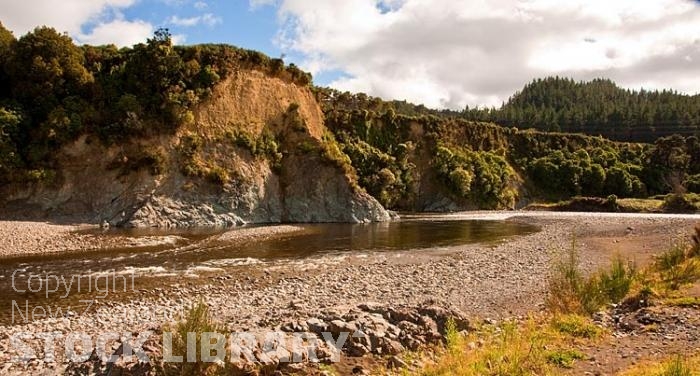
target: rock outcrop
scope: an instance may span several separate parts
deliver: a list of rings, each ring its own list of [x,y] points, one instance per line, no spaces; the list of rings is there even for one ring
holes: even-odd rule
[[[293,374],[315,368],[319,362],[326,364],[339,361],[342,356],[359,357],[370,355],[388,356],[389,363],[400,367],[407,364],[398,356],[407,350],[416,351],[445,341],[449,324],[454,332],[474,330],[465,314],[458,310],[446,308],[429,301],[417,306],[400,306],[394,307],[377,304],[365,304],[355,307],[338,307],[328,309],[316,316],[287,323],[270,330],[260,328],[253,332],[237,333],[221,333],[228,342],[227,354],[218,354],[223,358],[219,365],[225,367],[225,372],[232,374],[276,373]],[[69,363],[66,374],[88,374],[105,375],[109,374],[156,375],[162,370],[178,373],[203,367],[210,369],[217,367],[214,363],[200,364],[163,363],[164,346],[161,328],[150,328],[152,334],[142,346],[144,359],[148,358],[149,362],[139,361],[135,356],[126,361],[122,356],[127,342],[115,345],[114,357],[118,359],[116,363],[106,363],[94,352],[88,361],[80,363]],[[238,342],[235,338],[250,338],[255,337],[256,343]],[[293,338],[303,338],[307,341],[303,344]],[[234,359],[234,354],[241,355]]]

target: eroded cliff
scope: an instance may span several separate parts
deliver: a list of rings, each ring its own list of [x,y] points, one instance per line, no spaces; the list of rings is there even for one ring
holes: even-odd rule
[[[390,215],[377,201],[357,186],[354,171],[323,124],[323,114],[311,91],[306,87],[253,70],[239,69],[215,86],[210,97],[192,110],[192,117],[171,134],[136,139],[107,146],[91,135],[84,135],[61,149],[57,157],[57,176],[50,182],[10,185],[3,188],[5,214],[45,217],[63,217],[81,221],[107,223],[111,225],[144,227],[235,225],[250,222],[361,222],[390,220]]]

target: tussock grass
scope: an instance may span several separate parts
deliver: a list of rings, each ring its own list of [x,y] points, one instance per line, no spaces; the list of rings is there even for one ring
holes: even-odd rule
[[[579,265],[579,259],[574,240],[570,249],[562,259],[555,263],[554,269],[549,281],[547,301],[547,306],[552,312],[567,314],[571,313],[582,314],[590,314],[594,313],[607,303],[619,303],[629,292],[636,274],[636,267],[631,263],[625,262],[620,256],[616,257],[608,270],[603,270],[598,273],[588,277],[585,276]]]
[[[688,357],[683,357],[678,355],[661,362],[645,362],[621,373],[620,376],[700,376],[700,354]]]
[[[210,375],[223,374],[223,369],[222,365],[202,361],[201,354],[202,333],[212,333],[216,332],[223,333],[223,328],[214,322],[210,316],[208,306],[201,301],[195,305],[186,313],[181,321],[173,325],[166,326],[162,331],[172,333],[172,355],[178,355],[183,356],[183,362],[179,363],[170,362],[164,363],[158,373],[162,375],[170,376],[183,375]],[[195,362],[189,362],[186,357],[187,351],[187,337],[188,333],[196,333],[196,344],[197,358]]]
[[[700,261],[698,258],[697,243],[691,246],[682,242],[678,242],[665,252],[657,256],[654,265],[655,269],[659,272],[659,277],[662,287],[672,290],[678,290],[683,286],[700,280]]]

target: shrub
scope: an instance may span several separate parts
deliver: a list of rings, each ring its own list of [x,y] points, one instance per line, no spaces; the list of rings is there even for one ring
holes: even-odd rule
[[[474,177],[473,174],[465,170],[461,166],[452,171],[449,175],[449,179],[452,185],[459,195],[463,197],[467,197],[471,191],[471,187],[472,181]]]
[[[579,261],[574,242],[564,258],[556,263],[554,271],[549,280],[547,303],[551,310],[557,313],[567,313],[590,314],[594,313],[602,306],[607,303],[618,303],[627,295],[635,275],[634,265],[626,263],[620,258],[614,259],[609,270],[602,270],[586,278],[579,266]]]
[[[685,245],[682,243],[676,243],[670,248],[656,257],[655,263],[656,269],[662,272],[667,271],[681,264],[685,261],[687,257],[685,249]]]
[[[685,188],[690,192],[696,193],[700,193],[700,174],[696,174],[687,177],[684,183]]]
[[[207,179],[211,182],[220,186],[224,186],[229,182],[230,178],[228,172],[224,169],[218,166],[215,166],[210,169],[207,175]]]
[[[163,333],[172,333],[172,355],[181,355],[187,353],[187,340],[188,333],[196,333],[196,344],[197,358],[195,362],[186,361],[178,363],[174,362],[163,363],[160,373],[167,376],[174,375],[200,375],[213,374],[221,370],[221,367],[215,363],[203,362],[201,356],[202,333],[223,333],[222,328],[211,320],[208,305],[200,301],[190,309],[181,321],[174,325],[167,326],[163,329]]]
[[[685,284],[692,283],[700,279],[700,261],[693,257],[696,253],[693,246],[689,246],[680,242],[675,244],[669,249],[656,257],[655,264],[655,268],[660,272],[661,282],[668,288],[675,291]]]
[[[661,274],[663,282],[672,290],[678,290],[682,285],[693,283],[700,279],[700,265],[697,260],[688,260],[688,261],[663,272]]]
[[[601,271],[599,275],[599,286],[601,291],[607,298],[610,302],[617,303],[623,300],[629,291],[636,273],[634,265],[629,263],[625,263],[619,255],[613,261],[609,271],[605,270]]]
[[[695,257],[700,256],[700,224],[699,224],[695,226],[694,234],[691,237],[693,243],[690,250],[690,255],[691,257]]]
[[[474,151],[466,148],[458,147],[449,147],[442,144],[438,144],[431,164],[452,193],[459,198],[468,199],[482,208],[494,209],[501,208],[510,208],[514,205],[516,194],[511,184],[516,174],[503,157],[491,152]]]
[[[662,209],[667,212],[674,212],[678,213],[693,212],[697,211],[697,209],[693,203],[689,199],[685,194],[674,193],[667,195],[662,205]]]
[[[575,242],[572,242],[572,246],[563,259],[559,260],[555,265],[553,274],[550,276],[548,289],[547,304],[552,311],[558,313],[582,313],[591,314],[597,311],[599,307],[604,303],[595,277],[586,279],[582,271],[579,266],[579,261],[578,254],[575,247]]]

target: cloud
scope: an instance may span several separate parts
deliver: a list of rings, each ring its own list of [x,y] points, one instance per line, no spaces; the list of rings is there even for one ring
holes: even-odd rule
[[[142,43],[153,34],[154,29],[151,24],[141,21],[127,21],[120,19],[116,19],[106,23],[101,23],[94,27],[89,34],[80,34],[76,37],[81,43],[93,45],[114,44],[118,46],[132,46],[135,44]]]
[[[207,13],[202,15],[185,18],[181,18],[178,16],[171,16],[167,21],[168,24],[184,27],[193,27],[202,24],[211,27],[221,23],[222,19],[210,13]]]
[[[128,7],[134,4],[136,0],[93,0],[89,1],[77,0],[64,0],[59,4],[51,0],[18,1],[12,0],[0,0],[0,18],[4,25],[19,35],[25,34],[38,26],[46,25],[71,34],[77,34],[81,32],[82,25],[97,18],[108,10]]]
[[[206,2],[202,1],[196,1],[193,5],[195,9],[199,10],[203,10],[207,8],[208,6],[208,4]]]
[[[44,25],[52,27],[61,32],[66,32],[80,43],[101,44],[113,43],[119,46],[129,46],[138,42],[142,42],[153,33],[153,26],[142,20],[125,20],[119,11],[134,5],[137,0],[64,0],[59,3],[51,0],[25,0],[21,1],[9,0],[0,0],[0,19],[6,27],[14,32],[15,36],[20,36],[32,30],[36,27]]]
[[[569,0],[331,0],[320,2],[300,0],[250,0],[251,7],[269,5],[277,6],[280,22],[277,43],[285,50],[300,53],[307,59],[301,65],[315,72],[337,70],[347,74],[330,84],[342,90],[359,91],[388,98],[404,99],[434,107],[462,108],[466,105],[497,105],[533,78],[551,75],[569,76],[578,79],[609,77],[628,87],[666,88],[671,87],[690,93],[700,92],[700,7],[695,1],[677,0],[639,1],[635,0]]]

